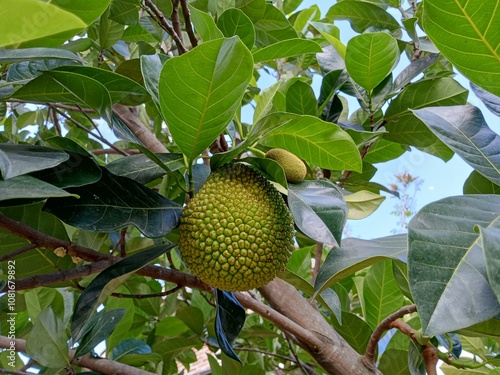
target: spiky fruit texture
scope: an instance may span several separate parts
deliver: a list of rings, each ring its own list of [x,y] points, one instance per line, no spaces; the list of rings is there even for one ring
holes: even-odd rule
[[[283,270],[293,249],[293,219],[280,194],[269,181],[256,171],[242,164],[237,163],[226,165],[212,172],[204,185],[183,211],[180,221],[178,245],[185,265],[204,282],[219,289],[229,291],[245,291],[265,285],[274,278],[277,272]]]
[[[296,156],[292,153],[283,149],[275,148],[268,151],[265,155],[266,158],[272,159],[278,162],[284,170],[287,181],[291,183],[297,183],[301,181],[305,178],[307,171],[306,167],[303,161]]]

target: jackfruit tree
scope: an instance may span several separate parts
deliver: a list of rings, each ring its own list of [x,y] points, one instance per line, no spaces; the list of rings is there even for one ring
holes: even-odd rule
[[[21,374],[297,374],[500,374],[500,139],[497,133],[500,113],[500,0],[354,0],[313,2],[308,0],[0,0],[0,373]],[[467,178],[447,183],[463,186],[463,194],[446,197],[421,207],[408,224],[406,233],[342,238],[348,220],[364,222],[380,212],[384,198],[398,195],[374,173],[396,159],[404,164],[410,153],[423,153],[433,160],[463,159],[473,170]],[[410,171],[416,177],[428,165]]]

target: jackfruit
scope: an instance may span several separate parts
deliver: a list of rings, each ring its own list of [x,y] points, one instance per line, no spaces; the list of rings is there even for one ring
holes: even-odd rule
[[[283,149],[275,148],[268,151],[265,155],[266,158],[272,159],[278,162],[284,170],[287,181],[291,183],[297,183],[302,181],[305,177],[307,172],[307,168],[302,160],[292,153]]]
[[[271,183],[259,173],[247,166],[240,163],[226,165],[213,171],[198,193],[188,204],[183,211],[180,219],[178,247],[185,265],[204,282],[219,289],[229,291],[245,291],[265,285],[275,277],[277,272],[284,270],[293,249],[294,224],[292,216],[281,195]]]

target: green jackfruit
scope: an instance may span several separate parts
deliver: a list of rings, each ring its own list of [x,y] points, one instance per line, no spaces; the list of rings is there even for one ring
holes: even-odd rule
[[[302,160],[292,153],[283,149],[275,148],[268,151],[265,155],[266,158],[272,159],[278,162],[284,170],[287,181],[291,183],[297,183],[301,181],[305,178],[307,172],[307,168]]]
[[[269,181],[256,171],[242,164],[226,164],[212,173],[198,193],[183,210],[180,221],[178,246],[186,266],[205,283],[222,290],[231,291],[245,291],[265,285],[275,277],[276,273],[283,270],[293,249],[293,239],[294,227],[292,217],[280,194]]]

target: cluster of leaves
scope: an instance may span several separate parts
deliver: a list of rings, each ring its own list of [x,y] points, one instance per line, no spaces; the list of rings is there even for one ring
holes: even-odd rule
[[[0,213],[50,237],[71,242],[101,255],[84,260],[36,246],[37,238],[4,225],[0,229],[0,252],[5,280],[9,280],[9,264],[15,264],[16,280],[43,280],[52,274],[77,274],[16,294],[16,337],[26,339],[26,351],[44,374],[64,373],[70,364],[69,346],[77,344],[76,357],[92,352],[105,339],[105,357],[158,374],[176,374],[178,361],[187,367],[197,360],[194,351],[206,343],[215,351],[221,346],[224,372],[262,374],[280,366],[290,371],[317,366],[312,356],[284,336],[273,324],[254,312],[244,321],[234,295],[217,291],[215,300],[205,291],[178,288],[170,282],[134,273],[150,262],[188,273],[175,250],[177,221],[187,196],[198,189],[212,170],[239,157],[279,185],[296,220],[298,248],[281,277],[318,302],[324,317],[358,353],[364,354],[372,334],[387,316],[415,302],[418,312],[406,319],[425,345],[444,346],[452,356],[452,332],[458,333],[462,347],[477,357],[473,362],[447,358],[446,374],[462,373],[454,367],[477,367],[486,374],[499,365],[500,337],[500,247],[500,137],[488,127],[480,110],[467,104],[468,91],[455,80],[454,66],[473,83],[472,88],[496,116],[500,114],[500,43],[494,25],[500,24],[498,2],[426,0],[419,4],[397,0],[343,0],[331,5],[325,13],[318,5],[300,9],[301,0],[268,2],[264,0],[188,1],[19,0],[15,2],[1,1],[2,21],[0,28]],[[411,221],[405,234],[370,240],[340,239],[347,218],[362,219],[377,209],[389,189],[371,180],[378,164],[400,157],[412,146],[446,161],[456,153],[475,169],[464,184],[464,196],[447,198],[424,207]],[[425,374],[420,345],[401,332],[389,335],[376,363],[383,374]],[[298,184],[288,184],[278,163],[261,157],[272,146],[287,149],[308,163],[308,179]],[[128,256],[97,276],[77,273],[91,262],[111,255]],[[9,298],[7,293],[0,297],[1,334],[8,337]],[[336,22],[347,19],[355,35],[344,45]],[[324,259],[317,275],[310,267],[319,247]],[[265,71],[274,73],[277,80],[265,88],[259,78]],[[222,371],[215,355],[208,356],[213,373]],[[318,96],[313,89],[313,77],[322,79]],[[1,367],[8,367],[8,352],[0,353]],[[241,116],[251,106],[252,120]],[[143,133],[151,133],[155,141],[149,143]],[[123,109],[140,125],[131,124]],[[236,358],[237,350],[242,366],[226,356]]]

